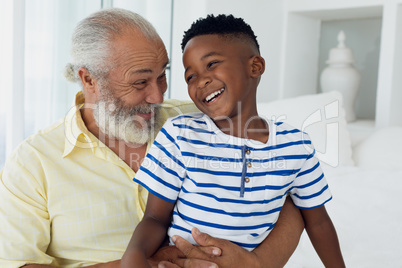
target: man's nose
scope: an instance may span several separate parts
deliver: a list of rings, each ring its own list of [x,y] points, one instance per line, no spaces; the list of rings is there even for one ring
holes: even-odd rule
[[[156,84],[149,88],[149,92],[147,92],[147,97],[146,95],[145,101],[148,103],[156,104],[160,104],[162,103],[164,99],[163,95],[165,92],[167,88],[167,86],[160,86]]]

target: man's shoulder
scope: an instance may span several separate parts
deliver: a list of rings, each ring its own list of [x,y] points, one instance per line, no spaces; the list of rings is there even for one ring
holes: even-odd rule
[[[51,147],[57,147],[64,148],[65,132],[64,119],[60,119],[48,127],[43,129],[36,132],[36,133],[31,135],[21,142],[14,151],[16,153],[23,151],[27,153],[27,152],[32,151],[42,151],[46,152]]]
[[[186,101],[180,100],[168,99],[163,102],[161,111],[163,115],[164,115],[166,119],[172,117],[173,117],[184,114],[190,113],[199,112],[199,111],[192,101]]]
[[[50,159],[54,160],[61,157],[64,149],[65,142],[64,120],[62,118],[50,126],[41,130],[22,141],[7,158],[3,170],[3,175],[8,174],[7,176],[15,177],[17,173],[26,176],[30,176],[37,175],[38,178],[42,176],[43,163],[49,163],[45,161]]]
[[[27,141],[34,141],[41,138],[48,139],[62,138],[64,138],[65,120],[64,118],[61,118],[49,126],[42,129],[27,138]]]
[[[190,100],[185,100],[169,99],[165,99],[163,103],[162,104],[163,107],[168,107],[166,108],[181,106],[189,106],[187,105],[193,106],[195,107],[194,103]]]

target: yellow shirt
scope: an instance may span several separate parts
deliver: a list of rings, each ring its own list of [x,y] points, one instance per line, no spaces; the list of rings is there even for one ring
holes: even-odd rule
[[[125,250],[134,229],[143,215],[147,192],[132,181],[135,174],[133,170],[112,151],[97,139],[85,126],[78,109],[84,102],[84,96],[79,92],[76,97],[76,106],[60,121],[22,142],[7,161],[0,175],[0,267],[19,267],[28,263],[48,264],[65,267],[77,267],[120,259]],[[195,106],[189,102],[166,100],[161,111],[163,119],[183,113],[196,111]]]

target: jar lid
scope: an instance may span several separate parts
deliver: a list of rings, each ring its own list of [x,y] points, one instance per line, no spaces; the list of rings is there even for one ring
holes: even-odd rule
[[[334,63],[354,63],[355,59],[354,59],[352,50],[344,45],[346,44],[345,43],[346,37],[343,31],[340,31],[337,38],[338,40],[338,45],[336,48],[332,48],[329,53],[329,59],[325,62],[329,64]]]

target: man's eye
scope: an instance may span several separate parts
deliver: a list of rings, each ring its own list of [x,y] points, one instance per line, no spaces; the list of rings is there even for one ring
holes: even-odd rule
[[[166,77],[166,73],[165,72],[161,74],[158,78],[158,79],[165,78]]]
[[[146,80],[140,80],[138,81],[137,81],[133,84],[136,85],[142,85],[146,83]]]
[[[137,89],[141,89],[145,88],[147,84],[147,80],[139,80],[133,83],[133,87],[135,87]]]

